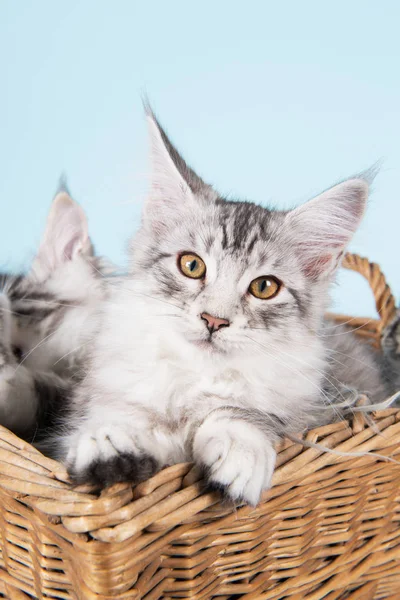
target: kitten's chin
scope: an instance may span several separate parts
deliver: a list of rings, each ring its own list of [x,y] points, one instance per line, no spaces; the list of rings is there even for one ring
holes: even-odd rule
[[[225,354],[227,353],[227,349],[223,347],[212,338],[205,338],[207,339],[190,340],[190,342],[198,348],[205,352],[211,353]]]

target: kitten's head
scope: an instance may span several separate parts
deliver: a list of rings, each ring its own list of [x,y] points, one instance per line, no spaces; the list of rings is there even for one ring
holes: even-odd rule
[[[292,211],[269,210],[250,202],[226,201],[189,168],[173,146],[152,113],[147,115],[151,137],[152,177],[151,189],[144,208],[142,226],[133,243],[132,269],[144,293],[154,298],[159,310],[170,314],[169,325],[189,341],[205,349],[226,353],[248,349],[249,343],[266,343],[272,347],[278,340],[289,340],[318,327],[327,303],[327,289],[347,245],[362,218],[368,194],[368,183],[361,178],[354,178],[337,185]]]

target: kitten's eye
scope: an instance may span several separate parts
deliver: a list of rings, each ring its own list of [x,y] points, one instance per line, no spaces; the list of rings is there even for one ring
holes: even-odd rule
[[[186,276],[190,278],[197,279],[204,278],[206,271],[206,266],[204,262],[200,257],[195,254],[187,253],[180,256],[178,261],[179,267],[182,273]]]
[[[270,299],[277,295],[281,287],[281,283],[275,278],[271,276],[261,276],[252,281],[249,287],[249,292],[257,298],[262,299]]]

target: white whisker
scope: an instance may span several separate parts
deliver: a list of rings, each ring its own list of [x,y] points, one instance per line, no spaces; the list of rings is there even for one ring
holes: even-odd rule
[[[327,335],[322,331],[321,337],[325,337],[326,338],[340,336],[351,334],[358,330],[363,328],[369,323],[373,321],[374,321],[374,319],[370,319],[370,320],[359,326],[354,328],[352,327],[345,331],[344,331],[337,333],[329,334]]]
[[[359,319],[361,317],[353,317],[344,322],[338,322],[337,324],[328,326],[327,325],[326,329],[332,329],[340,327],[343,325],[347,325],[355,320]],[[371,318],[366,321],[365,322],[363,326],[372,322],[376,319],[372,318]],[[377,314],[379,317],[384,307],[380,308],[382,309],[377,310]],[[328,318],[326,322],[330,322],[332,320]]]
[[[64,302],[59,302],[55,300],[47,301],[40,299],[40,300],[33,298],[27,298],[25,297],[20,300],[17,300],[16,303],[23,301],[24,303],[27,302],[37,303],[39,305],[46,304],[44,305],[58,306],[62,306],[70,308],[79,308],[82,306],[72,304],[66,301]],[[18,313],[14,313],[18,315],[20,314]]]
[[[340,420],[344,420],[343,419],[342,415],[335,410],[334,405],[331,400],[328,396],[323,389],[310,379],[307,377],[300,371],[296,369],[292,366],[280,360],[278,360],[276,356],[270,353],[266,352],[267,356],[268,356],[277,362],[281,364],[307,381],[314,387],[315,387],[322,396],[326,398],[329,404],[336,413],[340,419]],[[255,343],[265,350],[268,350],[268,348],[259,342],[255,340],[249,336],[245,336]]]
[[[329,353],[330,352],[339,354],[362,365],[369,369],[371,369],[371,368],[377,372],[379,372],[379,369],[351,355],[331,348],[328,349]],[[344,366],[345,366],[344,363],[338,363]],[[337,362],[340,362],[336,360],[338,359],[333,359]]]
[[[332,382],[331,378],[322,371],[313,366],[307,362],[280,349],[278,351],[282,356],[282,354],[286,356],[290,359],[295,360],[314,370],[322,376],[337,392],[341,398],[345,401],[345,399],[343,395],[336,385]],[[342,416],[335,410],[335,406],[333,403],[329,403],[338,416],[342,419]],[[342,382],[333,376],[331,377],[340,385],[342,385]],[[270,346],[271,350],[277,351],[277,349]]]
[[[78,350],[92,341],[93,340],[89,340],[85,342],[74,348],[60,357],[57,361],[53,363],[53,366],[57,365],[58,363],[68,356],[72,354]]]
[[[58,330],[56,328],[56,330],[52,332],[49,334],[34,346],[23,358],[16,368],[14,372],[14,374],[16,373],[19,368],[32,353],[50,338],[56,334]]]
[[[0,307],[0,310],[9,314],[11,314],[15,316],[20,316],[20,314],[16,312],[11,310],[4,307]]]

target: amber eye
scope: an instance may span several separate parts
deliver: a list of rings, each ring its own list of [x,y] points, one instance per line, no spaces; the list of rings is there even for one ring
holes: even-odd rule
[[[281,287],[280,282],[272,276],[261,276],[252,281],[249,287],[249,292],[257,298],[262,299],[270,299],[277,295]]]
[[[182,273],[186,276],[190,278],[197,279],[204,278],[206,271],[206,266],[204,262],[200,257],[195,254],[187,253],[180,256],[178,261],[179,267]]]

